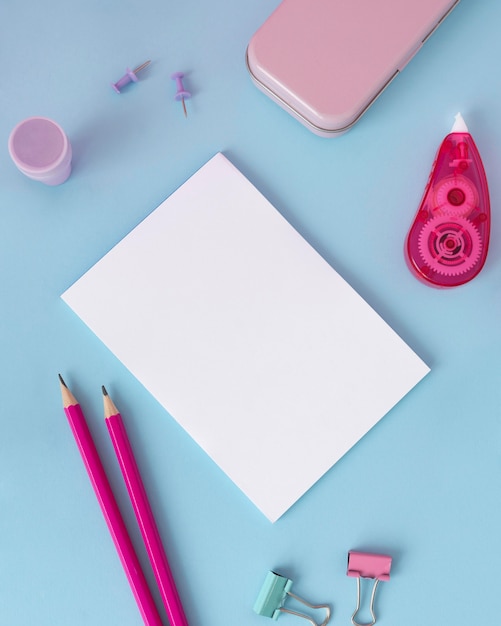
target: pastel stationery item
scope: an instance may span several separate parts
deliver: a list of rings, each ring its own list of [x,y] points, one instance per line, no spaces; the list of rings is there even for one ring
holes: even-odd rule
[[[70,143],[62,128],[54,121],[44,117],[31,117],[20,122],[11,132],[8,143],[9,152],[12,159],[20,171],[28,177],[48,185],[54,186],[65,182],[71,173],[71,167],[72,151]]]
[[[60,375],[60,384],[63,401],[63,407],[81,455],[101,509],[144,622],[145,626],[163,626],[133,546],[112,491],[104,469],[80,405],[77,401]]]
[[[185,117],[187,117],[187,111],[185,101],[191,98],[191,93],[185,89],[183,82],[184,74],[183,72],[176,72],[171,75],[171,79],[176,82],[176,93],[174,97],[175,101],[181,101]]]
[[[293,581],[273,571],[269,571],[266,576],[265,580],[253,607],[254,612],[262,616],[270,618],[276,622],[281,613],[287,613],[299,617],[304,618],[314,626],[326,626],[330,619],[331,613],[330,607],[326,604],[316,605],[310,603],[291,592]],[[311,616],[299,612],[286,607],[284,605],[288,598],[292,598],[314,611],[323,610],[325,617],[321,623],[316,622]]]
[[[400,73],[457,3],[458,0],[313,0],[283,0],[252,37],[248,46],[246,58],[249,73],[256,86],[313,133],[325,137],[334,137],[343,134],[355,124],[396,76]]]
[[[148,66],[152,61],[148,60],[132,70],[127,67],[124,75],[117,81],[111,85],[115,92],[120,94],[122,89],[131,82],[138,82],[139,78],[138,78],[137,74]]]
[[[348,562],[347,575],[357,579],[357,602],[356,607],[351,619],[353,626],[372,626],[377,622],[374,607],[376,591],[380,581],[388,581],[390,578],[390,573],[392,562],[392,557],[388,555],[355,551],[351,550],[348,554]],[[361,578],[373,579],[374,583],[372,589],[369,608],[372,618],[372,622],[365,624],[359,624],[355,618],[361,607]]]
[[[408,234],[405,247],[405,254],[408,265],[414,275],[426,285],[445,288],[463,285],[477,276],[483,267],[487,257],[490,234],[490,203],[487,179],[479,152],[462,116],[458,113],[451,131],[441,143],[431,170],[422,200]]]
[[[427,374],[430,369],[222,154],[217,154],[166,200],[62,295],[63,299],[270,520],[275,521]]]
[[[168,561],[145,489],[126,430],[122,417],[104,387],[102,387],[106,423],[135,514],[167,615],[170,626],[188,626],[188,624]]]

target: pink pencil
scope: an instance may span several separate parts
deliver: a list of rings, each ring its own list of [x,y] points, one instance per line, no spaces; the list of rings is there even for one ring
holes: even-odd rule
[[[148,554],[166,611],[171,626],[188,626],[188,624],[167,558],[162,543],[160,536],[133,453],[122,418],[107,392],[103,386],[103,395],[105,419],[128,491]]]
[[[64,409],[102,511],[143,619],[146,626],[162,626],[161,620],[124,523],[84,416],[81,407],[65,383],[61,376],[59,376]]]

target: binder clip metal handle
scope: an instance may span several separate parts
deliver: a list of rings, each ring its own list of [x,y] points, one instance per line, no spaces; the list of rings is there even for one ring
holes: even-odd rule
[[[390,577],[390,573],[392,558],[387,555],[375,554],[353,551],[349,551],[348,556],[348,564],[347,575],[353,577],[357,577],[357,604],[351,619],[353,626],[374,626],[376,619],[374,608],[375,597],[377,588],[380,581],[388,581]],[[371,623],[362,624],[358,623],[355,618],[361,606],[361,578],[367,578],[374,579],[374,584],[372,589],[369,608],[372,619]]]
[[[272,571],[269,571],[259,594],[254,605],[254,610],[257,614],[277,620],[281,612],[290,614],[304,619],[314,626],[326,626],[330,619],[331,612],[329,605],[315,605],[308,602],[294,594],[290,591],[293,581]],[[314,610],[325,609],[325,617],[324,621],[320,623],[316,622],[313,618],[303,613],[286,608],[283,606],[288,596]]]

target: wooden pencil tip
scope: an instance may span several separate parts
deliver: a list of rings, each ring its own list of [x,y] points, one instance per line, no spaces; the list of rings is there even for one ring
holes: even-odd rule
[[[114,415],[118,414],[118,411],[106,389],[103,384],[102,389],[103,397],[104,415],[106,419],[107,419]]]
[[[59,374],[60,387],[63,400],[63,407],[67,407],[71,405],[75,405],[79,403],[76,400],[71,391],[70,391],[61,375]]]

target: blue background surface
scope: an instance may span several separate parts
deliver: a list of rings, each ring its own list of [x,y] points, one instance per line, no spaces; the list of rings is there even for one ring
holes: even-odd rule
[[[0,623],[8,626],[105,625],[138,626],[142,623],[62,410],[57,375],[60,371],[82,404],[148,576],[153,581],[102,416],[101,384],[105,384],[124,415],[191,626],[252,626],[267,623],[251,609],[267,570],[274,567],[294,580],[293,590],[307,599],[333,605],[333,624],[349,624],[355,601],[355,581],[345,576],[347,550],[383,551],[393,555],[392,579],[379,587],[377,602],[378,624],[417,626],[436,623],[464,626],[493,618],[497,614],[501,459],[500,433],[501,189],[501,80],[499,76],[501,5],[497,0],[463,0],[418,54],[351,131],[333,140],[313,135],[252,86],[244,61],[246,43],[279,1],[56,0],[3,0],[0,9],[0,274]],[[278,522],[271,525],[59,298],[62,292],[217,151],[222,151],[432,368],[432,372]],[[492,214],[491,248],[483,273],[464,287],[442,291],[420,284],[409,272],[403,260],[403,242],[421,197],[435,153],[458,111],[462,113],[482,155],[490,186]],[[74,148],[73,175],[63,186],[50,188],[19,174],[8,155],[7,140],[13,125],[34,114],[53,118],[65,129]],[[108,84],[148,58],[153,61],[138,83],[117,96]],[[185,120],[169,74],[186,71],[185,86],[193,92]],[[299,620],[282,615],[284,625]]]

